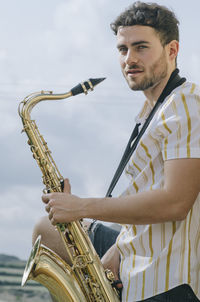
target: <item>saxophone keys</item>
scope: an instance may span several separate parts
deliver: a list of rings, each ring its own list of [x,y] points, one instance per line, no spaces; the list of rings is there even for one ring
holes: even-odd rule
[[[41,191],[43,191],[43,194],[47,194],[48,192],[48,190],[49,189],[45,188]]]

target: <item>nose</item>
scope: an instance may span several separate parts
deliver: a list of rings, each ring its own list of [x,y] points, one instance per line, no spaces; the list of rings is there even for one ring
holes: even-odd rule
[[[130,66],[137,63],[138,61],[138,59],[135,52],[133,50],[129,49],[126,54],[125,61],[126,65]]]

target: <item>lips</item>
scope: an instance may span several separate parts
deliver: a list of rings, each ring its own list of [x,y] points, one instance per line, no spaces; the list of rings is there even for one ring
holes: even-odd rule
[[[135,68],[130,68],[126,70],[125,68],[125,73],[127,78],[135,80],[135,78],[139,77],[143,72],[144,71],[143,69]]]
[[[130,69],[126,71],[125,71],[127,75],[135,75],[143,72],[143,70],[139,69]]]

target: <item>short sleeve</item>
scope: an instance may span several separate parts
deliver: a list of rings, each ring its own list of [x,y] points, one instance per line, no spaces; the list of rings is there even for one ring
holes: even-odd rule
[[[163,159],[164,160],[174,159],[179,158],[200,158],[200,96],[198,87],[193,84],[188,83],[185,88],[180,91],[171,95],[167,101],[162,107],[160,111],[159,110],[158,121],[156,131],[160,136],[161,140],[160,140]]]

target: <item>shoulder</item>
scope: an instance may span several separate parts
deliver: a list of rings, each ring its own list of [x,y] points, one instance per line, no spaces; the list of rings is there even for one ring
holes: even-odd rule
[[[200,86],[194,83],[190,82],[185,82],[185,83],[173,90],[172,92],[166,100],[168,103],[173,102],[180,100],[183,101],[183,99],[186,99],[187,101],[188,97],[191,101],[191,99],[200,98]]]
[[[178,87],[176,92],[176,88],[174,91],[174,96],[175,100],[176,98],[181,96],[182,100],[184,98],[188,99],[187,98],[191,99],[190,100],[194,99],[195,101],[196,97],[198,100],[200,97],[200,86],[194,83],[190,82],[185,82],[180,88]]]
[[[200,134],[200,87],[194,83],[186,82],[184,84],[174,90],[166,99],[159,109],[156,116],[155,121],[155,129],[156,135],[162,133],[162,137],[164,138],[167,136],[172,134],[181,138],[188,133],[194,135],[199,138]]]
[[[160,115],[171,116],[174,114],[179,115],[190,112],[190,114],[200,116],[200,86],[194,83],[189,82],[185,82],[185,83],[173,90],[171,94],[167,97],[162,106],[161,105]]]

